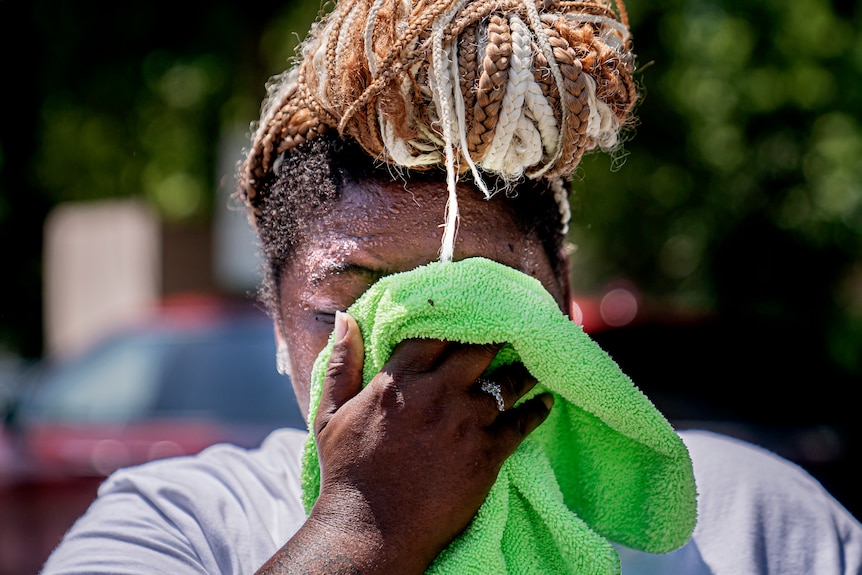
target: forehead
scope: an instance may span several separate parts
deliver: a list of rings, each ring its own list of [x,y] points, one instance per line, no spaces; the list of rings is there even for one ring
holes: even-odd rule
[[[346,182],[335,205],[310,221],[290,259],[290,273],[295,281],[301,277],[306,284],[316,285],[326,277],[348,270],[371,270],[375,277],[408,270],[437,259],[442,239],[447,197],[445,183],[420,181],[372,181]],[[540,239],[519,220],[511,202],[502,195],[486,200],[475,188],[460,184],[458,194],[460,219],[455,245],[455,259],[480,256],[495,260],[535,276],[553,292],[552,266]]]

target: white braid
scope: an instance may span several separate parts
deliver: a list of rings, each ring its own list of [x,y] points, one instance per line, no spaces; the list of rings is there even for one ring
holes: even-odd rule
[[[546,155],[551,156],[555,154],[559,141],[559,132],[553,110],[543,93],[539,84],[532,80],[528,85],[525,95],[526,115],[535,122],[541,136],[541,140],[540,144]]]
[[[526,166],[535,165],[541,161],[543,154],[542,136],[534,123],[533,112],[530,106],[530,100],[534,100],[535,92],[539,91],[539,98],[545,101],[540,88],[536,83],[531,69],[533,56],[532,39],[529,28],[518,16],[512,16],[511,25],[513,41],[516,37],[521,41],[513,42],[513,52],[520,53],[520,57],[513,60],[513,68],[523,66],[523,70],[517,70],[523,87],[523,102],[511,143],[506,151],[503,166],[503,173],[517,179],[522,176]],[[558,136],[554,125],[552,129],[551,141],[555,141]]]
[[[383,114],[379,114],[379,119],[381,134],[387,153],[395,164],[409,168],[437,165],[441,159],[441,154],[435,146],[425,145],[426,153],[413,154],[412,149],[419,147],[420,143],[412,141],[408,142],[396,136],[395,125]]]
[[[517,179],[523,174],[525,166],[539,163],[542,158],[542,139],[534,123],[523,114],[517,119],[516,129],[504,158],[504,174]],[[510,169],[508,173],[505,169],[508,165]]]
[[[532,56],[529,36],[522,33],[524,28],[516,25],[523,22],[515,15],[509,15],[512,49],[507,84],[502,104],[497,120],[493,139],[487,152],[480,165],[489,170],[500,173],[505,176],[518,176],[523,168],[516,165],[505,165],[506,156],[513,137],[518,127],[518,120],[521,114],[527,85],[532,79],[531,64]]]
[[[466,0],[457,0],[448,11],[435,21],[432,27],[432,65],[429,76],[444,142],[444,155],[447,178],[448,197],[446,207],[443,239],[440,252],[440,261],[451,262],[454,256],[454,242],[459,220],[458,200],[456,191],[457,177],[455,166],[453,134],[456,128],[453,124],[454,113],[452,100],[454,96],[448,71],[448,64],[451,54],[443,46],[443,36],[446,27]]]
[[[417,128],[423,137],[425,141],[412,141],[414,147],[420,150],[439,150],[444,145],[444,141],[430,128],[424,124],[420,123]]]
[[[543,93],[541,86],[536,81],[531,72],[525,94],[525,115],[535,122],[538,132],[541,136],[539,144],[539,149],[549,156],[554,155],[561,142],[559,132],[553,110]],[[530,32],[526,25],[519,18],[517,22],[513,21],[512,28],[524,28],[521,33],[529,37]],[[535,165],[539,160],[524,160],[523,166]],[[544,34],[544,30],[534,30],[538,36],[539,31]]]
[[[599,147],[603,150],[611,150],[616,146],[618,139],[618,120],[609,107],[596,97],[596,82],[591,76],[585,76],[588,98],[589,114],[587,130],[587,136],[593,141],[592,148]]]

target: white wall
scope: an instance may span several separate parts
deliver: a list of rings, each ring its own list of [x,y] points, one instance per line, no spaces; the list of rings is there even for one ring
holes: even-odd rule
[[[156,302],[160,288],[160,230],[157,217],[143,202],[135,200],[110,200],[58,205],[48,217],[45,226],[44,261],[44,328],[46,352],[66,354],[78,350],[120,323],[134,318]]]

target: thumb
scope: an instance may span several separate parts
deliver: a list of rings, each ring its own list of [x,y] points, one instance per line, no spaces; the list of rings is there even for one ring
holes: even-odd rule
[[[334,332],[334,343],[325,374],[320,402],[315,422],[315,432],[319,433],[338,409],[358,393],[362,387],[362,372],[364,360],[364,346],[358,324],[348,313],[336,312]]]

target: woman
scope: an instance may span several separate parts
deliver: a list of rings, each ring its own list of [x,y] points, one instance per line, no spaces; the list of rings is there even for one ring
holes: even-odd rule
[[[162,461],[115,473],[102,487],[99,497],[50,558],[43,573],[422,573],[470,525],[507,459],[553,410],[553,397],[543,393],[516,405],[537,383],[518,363],[495,373],[496,389],[477,384],[501,347],[428,339],[403,340],[365,388],[362,384],[364,340],[354,319],[343,312],[380,279],[436,261],[449,262],[482,256],[536,278],[564,313],[570,300],[564,242],[569,216],[565,184],[586,151],[614,149],[636,101],[626,13],[603,2],[474,1],[403,3],[344,1],[312,29],[297,65],[273,82],[240,177],[239,195],[247,204],[267,261],[262,296],[274,318],[280,369],[289,375],[313,431],[322,475],[319,497],[306,515],[299,481],[306,433],[278,430],[256,451],[218,445],[195,457]],[[706,433],[684,433],[698,486],[698,523],[691,540],[676,551],[660,555],[636,551],[615,543],[624,573],[858,573],[862,567],[862,527],[809,476],[791,464],[754,447]],[[311,405],[312,371],[330,336],[333,343],[319,405]],[[576,565],[563,565],[558,571],[578,573]]]

